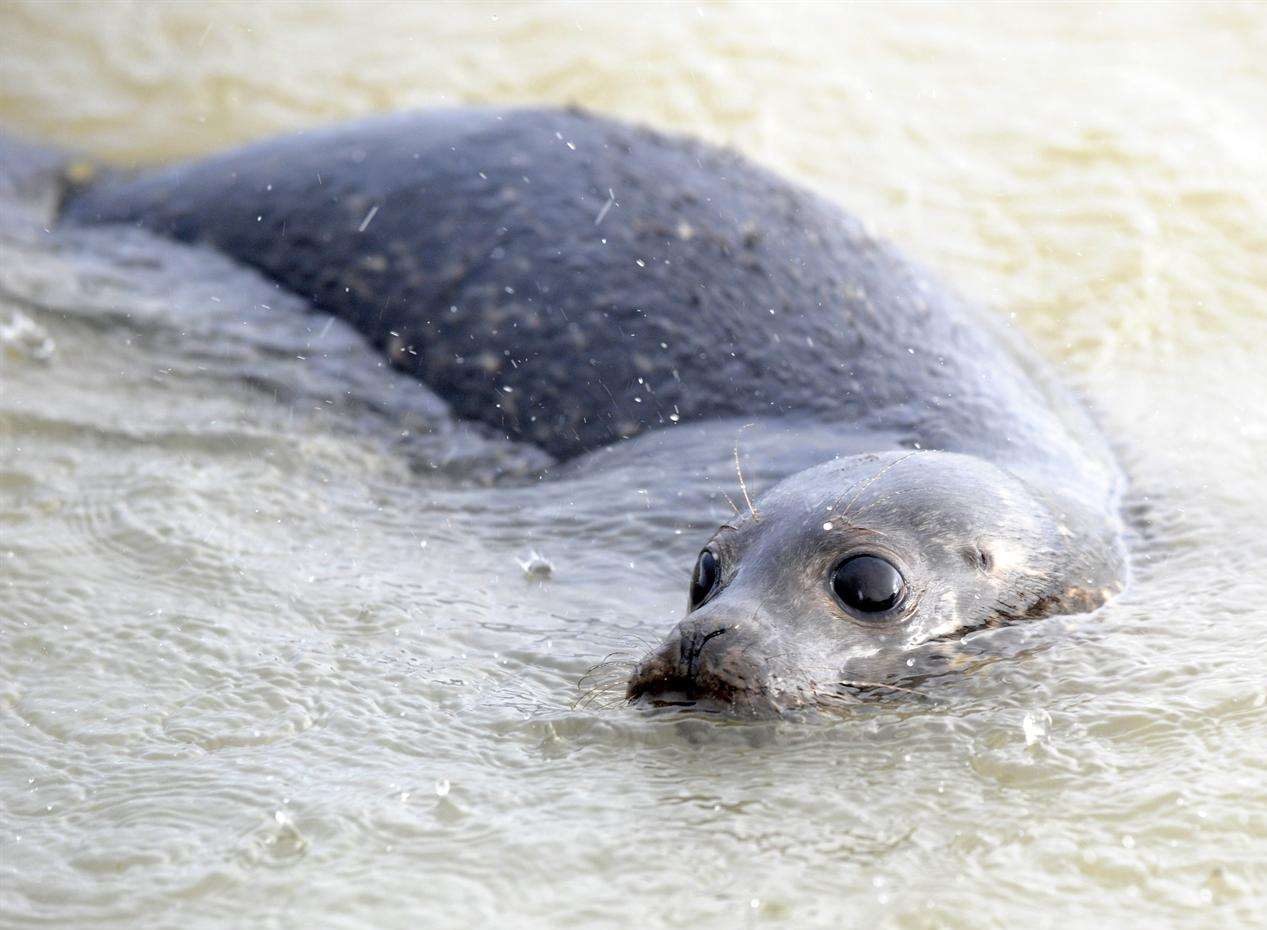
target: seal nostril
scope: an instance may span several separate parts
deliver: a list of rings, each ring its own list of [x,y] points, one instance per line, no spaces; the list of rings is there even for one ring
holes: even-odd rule
[[[702,634],[698,631],[692,632],[688,641],[687,637],[683,637],[682,644],[685,649],[684,655],[687,679],[692,679],[696,677],[698,660],[708,642],[717,637],[723,635],[728,631],[728,627],[722,626],[706,634]]]

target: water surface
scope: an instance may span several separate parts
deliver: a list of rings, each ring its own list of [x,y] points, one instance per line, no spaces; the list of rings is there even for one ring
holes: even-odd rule
[[[606,685],[680,614],[694,551],[726,509],[717,489],[631,466],[562,483],[486,485],[488,469],[533,458],[454,424],[418,384],[390,373],[349,331],[210,254],[102,231],[51,234],[7,206],[0,234],[0,926],[19,928],[318,927],[1230,927],[1259,925],[1267,902],[1267,490],[1267,373],[1267,15],[1261,5],[1010,7],[106,5],[7,4],[0,8],[0,124],[130,164],[158,162],[370,110],[448,103],[568,101],[729,144],[835,198],[1026,332],[1102,415],[1133,478],[1133,577],[1128,593],[1100,612],[997,632],[959,677],[825,721],[778,725],[684,724],[627,710]],[[553,568],[546,578],[524,568],[537,554]]]

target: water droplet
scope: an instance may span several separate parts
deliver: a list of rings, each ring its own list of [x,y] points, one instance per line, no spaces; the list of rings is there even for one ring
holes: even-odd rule
[[[530,551],[527,557],[517,561],[525,575],[532,579],[543,580],[552,576],[554,568],[552,563],[534,549]]]
[[[1027,747],[1046,739],[1051,721],[1050,715],[1042,709],[1034,711],[1027,712],[1022,719],[1022,727]]]

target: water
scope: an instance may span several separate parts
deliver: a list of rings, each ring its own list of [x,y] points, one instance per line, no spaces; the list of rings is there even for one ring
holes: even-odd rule
[[[724,510],[714,488],[623,468],[547,486],[483,484],[489,465],[532,460],[449,422],[435,399],[385,370],[348,332],[215,258],[129,236],[46,234],[7,208],[0,243],[0,661],[0,927],[707,927],[1260,926],[1267,899],[1267,584],[1266,397],[1267,262],[1267,15],[1261,5],[1013,7],[503,6],[85,6],[8,4],[0,9],[0,123],[126,161],[155,162],[350,114],[443,102],[571,101],[726,143],[829,194],[1021,326],[1104,416],[1135,482],[1131,502],[1151,523],[1134,541],[1130,590],[1101,612],[995,633],[994,652],[917,698],[881,701],[834,720],[782,725],[688,725],[623,709],[607,685],[679,615],[696,546]]]

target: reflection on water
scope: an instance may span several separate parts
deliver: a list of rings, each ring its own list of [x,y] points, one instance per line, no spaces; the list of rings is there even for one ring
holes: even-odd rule
[[[1259,408],[1267,383],[1255,353],[1267,342],[1267,69],[1267,17],[1257,5],[1021,8],[490,6],[84,6],[9,4],[0,10],[0,123],[126,160],[154,161],[367,110],[442,102],[568,100],[726,142],[828,193],[1014,319],[1090,398],[1118,438],[1143,516],[1131,590],[1100,613],[992,633],[989,655],[915,697],[866,702],[831,720],[757,727],[646,717],[621,707],[613,689],[630,660],[672,624],[704,526],[727,512],[717,493],[629,466],[542,486],[489,488],[467,478],[515,453],[453,424],[419,386],[386,372],[351,334],[216,258],[138,237],[48,234],[8,209],[0,234],[0,918],[3,926],[812,926],[973,927],[1049,919],[1070,926],[1253,926],[1267,901],[1267,685],[1263,671],[1267,426]],[[524,567],[536,552],[553,566],[547,577]]]

